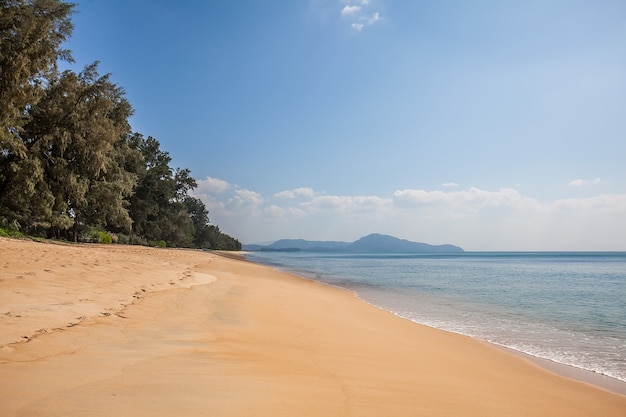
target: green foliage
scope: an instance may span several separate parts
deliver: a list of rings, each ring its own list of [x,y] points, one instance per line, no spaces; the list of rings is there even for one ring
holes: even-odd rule
[[[11,237],[9,238],[23,237],[24,235],[23,233],[18,230],[15,229],[8,226],[4,226],[0,225],[0,236],[3,237]]]
[[[112,242],[112,236],[107,233],[102,231],[98,231],[97,233],[98,237],[98,243],[106,244],[110,244],[114,242]]]
[[[166,242],[163,240],[160,240],[156,241],[150,241],[148,246],[160,248],[165,248],[166,246]]]
[[[73,227],[74,235],[81,224],[88,223],[106,226],[110,225],[130,228],[130,220],[123,208],[123,198],[131,193],[135,177],[123,173],[118,167],[116,155],[119,151],[115,146],[128,129],[128,118],[133,112],[123,95],[123,91],[109,80],[108,76],[99,76],[95,63],[79,74],[67,71],[49,82],[46,96],[28,111],[32,119],[24,126],[24,138],[29,158],[37,160],[42,169],[40,186],[34,190],[45,197],[49,207],[33,207],[32,213],[38,221],[49,223],[52,231],[61,234]],[[94,210],[94,202],[99,210]]]
[[[59,60],[72,61],[70,51],[61,49],[61,45],[71,34],[73,27],[70,19],[74,5],[58,0],[2,0],[0,4],[0,217],[16,227],[0,229],[2,234],[16,233],[20,230],[32,235],[85,242],[145,244],[161,247],[205,247],[216,249],[239,250],[242,246],[237,240],[220,232],[218,227],[209,224],[208,213],[203,203],[189,194],[197,185],[189,170],[170,167],[171,158],[154,138],[131,132],[128,120],[133,111],[123,89],[111,81],[109,74],[99,75],[97,62],[87,66],[79,74],[72,71],[59,72],[56,65]]]
[[[113,243],[117,243],[126,245],[131,244],[131,240],[129,235],[121,233],[117,233],[116,235],[118,240]]]
[[[36,105],[45,94],[45,84],[57,71],[57,60],[73,62],[70,51],[61,48],[62,43],[71,35],[73,28],[70,18],[74,5],[57,0],[5,0],[0,3],[0,128],[0,146],[3,156],[12,155],[23,156],[26,152],[25,144],[20,138],[24,123],[28,120],[24,116],[30,106]]]
[[[78,235],[77,241],[85,243],[100,243],[107,244],[116,243],[117,239],[116,235],[105,231],[90,227]]]

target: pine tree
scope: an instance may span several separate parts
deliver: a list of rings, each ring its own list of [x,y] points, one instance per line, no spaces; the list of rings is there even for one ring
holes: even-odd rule
[[[36,105],[45,94],[46,81],[56,74],[58,60],[73,61],[70,52],[59,47],[72,34],[73,26],[70,19],[74,5],[55,0],[1,0],[0,5],[0,149],[3,159],[9,159],[13,156],[24,157],[27,151],[21,138],[23,124],[28,120],[27,113],[30,106]]]

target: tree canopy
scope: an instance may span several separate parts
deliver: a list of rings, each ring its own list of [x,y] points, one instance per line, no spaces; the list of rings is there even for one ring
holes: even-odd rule
[[[242,246],[237,240],[219,231],[219,227],[209,224],[208,212],[202,201],[189,194],[198,185],[188,169],[172,168],[169,153],[161,149],[157,139],[131,131],[129,120],[134,111],[125,96],[124,89],[112,82],[110,74],[100,75],[97,62],[89,64],[79,73],[68,70],[60,72],[58,66],[59,60],[72,61],[71,52],[60,47],[72,32],[71,17],[74,5],[58,0],[0,0],[0,222],[31,234],[77,241],[98,240],[104,235],[123,242],[178,247],[199,247],[216,249],[239,250]]]

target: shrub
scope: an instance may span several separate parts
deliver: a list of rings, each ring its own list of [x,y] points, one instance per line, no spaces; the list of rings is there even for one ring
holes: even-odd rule
[[[133,234],[132,233],[129,237],[129,244],[134,245],[141,245],[146,246],[148,245],[148,241],[143,237]]]
[[[13,223],[13,225],[8,225],[3,222],[0,222],[0,236],[5,237],[23,237],[24,235],[23,233],[19,231],[19,224],[16,222]]]
[[[159,240],[157,241],[150,241],[149,244],[150,246],[160,248],[165,248],[166,246],[166,242],[163,240]]]
[[[111,244],[112,242],[112,238],[108,233],[101,231],[97,231],[98,239],[98,243],[107,244]]]
[[[21,232],[14,230],[10,228],[0,227],[0,236],[5,237],[22,237],[23,235]]]
[[[117,236],[117,242],[115,243],[124,244],[130,244],[131,238],[130,236],[122,233],[118,233]]]
[[[109,244],[113,243],[117,240],[117,236],[104,231],[93,228],[88,228],[88,229],[79,234],[78,241],[85,243],[96,243]]]

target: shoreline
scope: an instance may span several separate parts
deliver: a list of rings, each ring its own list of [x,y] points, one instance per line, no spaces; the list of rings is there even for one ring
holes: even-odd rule
[[[626,396],[626,382],[616,378],[590,370],[545,358],[528,353],[503,345],[480,339],[466,334],[443,329],[425,324],[403,316],[392,311],[379,306],[361,297],[356,290],[324,282],[308,276],[303,275],[297,272],[254,261],[247,258],[243,252],[241,258],[246,261],[272,268],[278,272],[290,274],[307,281],[318,283],[322,285],[347,291],[354,294],[354,296],[368,305],[389,313],[401,319],[406,320],[416,325],[430,328],[470,338],[477,341],[484,343],[502,350],[512,355],[519,357],[540,368],[555,375],[594,386],[615,394]]]
[[[626,408],[626,397],[550,373],[511,353],[472,338],[420,325],[368,304],[350,292],[257,264],[210,252],[101,245],[53,245],[0,239],[0,333],[5,341],[0,344],[0,415],[96,416],[285,416],[356,415],[433,416],[454,415],[477,416],[621,416]],[[6,334],[23,335],[32,330],[38,336],[16,343],[6,343]]]
[[[620,380],[609,376],[585,369],[566,364],[561,363],[548,359],[532,355],[504,346],[494,345],[512,354],[523,358],[532,364],[553,374],[569,379],[587,384],[607,391],[616,394],[626,397],[626,382]]]
[[[620,380],[609,376],[586,369],[558,362],[545,358],[537,356],[503,345],[487,341],[465,334],[442,329],[412,320],[373,304],[362,298],[355,292],[356,297],[369,305],[392,314],[400,319],[407,320],[415,325],[422,326],[470,338],[477,341],[494,347],[514,356],[519,357],[543,370],[558,376],[575,381],[587,384],[606,391],[626,397],[626,382]],[[350,291],[342,287],[329,286]]]

